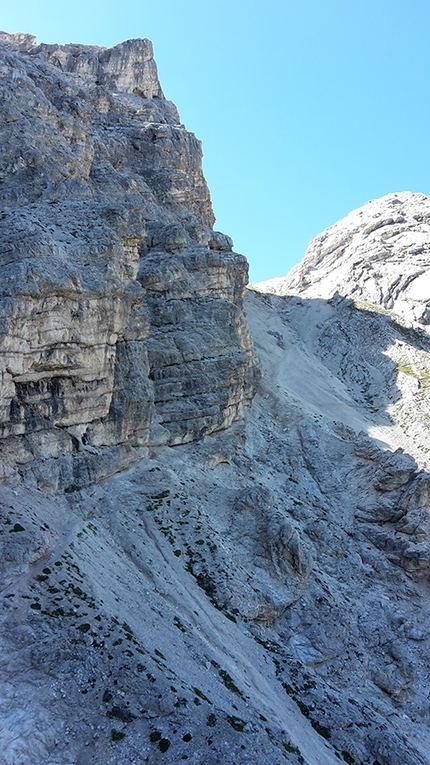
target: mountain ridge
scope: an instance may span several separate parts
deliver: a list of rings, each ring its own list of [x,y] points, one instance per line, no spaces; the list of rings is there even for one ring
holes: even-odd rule
[[[330,298],[338,291],[342,296],[369,303],[399,314],[403,319],[427,326],[430,313],[428,305],[429,231],[428,227],[430,211],[429,197],[421,193],[404,192],[388,195],[376,200],[370,201],[324,231],[311,242],[301,263],[293,267],[287,276],[256,284],[257,289],[278,294],[298,294]]]

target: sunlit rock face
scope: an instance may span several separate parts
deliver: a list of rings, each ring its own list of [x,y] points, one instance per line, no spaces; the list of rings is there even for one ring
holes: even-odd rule
[[[86,46],[77,44],[59,45],[42,44],[31,50],[33,55],[58,67],[63,71],[71,72],[80,76],[86,80],[102,86],[111,91],[128,93],[148,99],[155,98],[164,98],[158,78],[156,63],[153,58],[153,50],[151,41],[144,39],[135,39],[126,41],[111,48],[103,48],[96,46]]]
[[[7,474],[12,464],[33,465],[39,484],[69,490],[85,485],[139,455],[147,443],[182,443],[223,428],[241,416],[255,389],[255,372],[251,343],[242,309],[242,293],[247,280],[247,260],[233,252],[230,237],[213,231],[214,217],[209,193],[202,171],[200,142],[180,124],[177,108],[163,97],[149,40],[129,40],[110,49],[79,45],[38,45],[32,36],[0,34],[1,140],[0,176],[1,180],[1,351],[0,432],[4,448],[3,472]]]
[[[289,275],[245,294],[244,309],[264,373],[253,398],[258,373],[241,304],[247,268],[228,236],[214,231],[210,198],[201,170],[200,144],[180,123],[175,107],[162,97],[149,41],[129,41],[109,50],[78,45],[38,47],[32,35],[0,35],[2,93],[0,331],[1,410],[0,553],[1,630],[0,765],[160,765],[251,765],[339,765],[429,765],[430,531],[430,339],[426,323],[428,198],[417,194],[394,194],[366,205],[315,238],[304,261]]]
[[[430,197],[420,193],[403,192],[393,194],[371,201],[328,228],[312,240],[301,263],[292,269],[288,275],[260,284],[266,289],[277,294],[300,294],[309,298],[316,297],[331,298],[336,293],[359,301],[371,303],[389,311],[393,311],[405,319],[425,325],[430,324]]]

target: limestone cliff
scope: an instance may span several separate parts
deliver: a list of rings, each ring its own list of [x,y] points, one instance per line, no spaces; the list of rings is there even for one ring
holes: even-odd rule
[[[209,196],[201,171],[199,142],[180,125],[175,108],[163,98],[148,41],[130,41],[109,50],[80,46],[38,46],[32,36],[0,34],[3,85],[2,196],[2,441],[0,499],[1,681],[0,758],[2,765],[175,765],[183,761],[204,765],[430,765],[430,597],[430,473],[428,435],[430,416],[427,237],[430,199],[418,194],[395,194],[367,205],[315,238],[301,267],[259,292],[248,290],[243,305],[265,375],[251,403],[257,373],[241,302],[247,267],[226,236],[214,231]]]
[[[32,467],[39,485],[69,491],[88,484],[140,455],[147,444],[159,442],[178,444],[225,427],[241,416],[255,389],[255,371],[249,335],[242,310],[242,293],[248,277],[246,259],[232,252],[231,238],[212,230],[214,220],[208,188],[202,174],[200,142],[180,124],[177,108],[163,97],[149,40],[130,40],[108,49],[78,45],[38,45],[32,36],[0,34],[1,114],[0,198],[1,276],[0,428],[3,470],[7,473],[15,464]]]

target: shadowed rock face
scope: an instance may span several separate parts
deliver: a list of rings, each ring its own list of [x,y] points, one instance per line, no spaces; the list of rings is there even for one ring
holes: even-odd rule
[[[252,398],[256,378],[250,339],[242,311],[242,293],[247,280],[247,260],[232,252],[232,240],[212,229],[214,221],[209,192],[201,170],[201,143],[181,125],[175,106],[163,97],[149,40],[130,40],[109,49],[78,45],[36,45],[33,36],[0,34],[1,121],[0,194],[1,280],[0,431],[5,453],[6,474],[13,463],[33,466],[42,486],[72,491],[138,456],[148,443],[182,443],[223,428],[242,416],[245,404]],[[59,458],[54,466],[45,457]]]

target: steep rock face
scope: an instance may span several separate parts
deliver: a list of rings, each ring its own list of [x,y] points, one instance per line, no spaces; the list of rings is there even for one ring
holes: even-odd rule
[[[0,564],[3,616],[0,638],[4,692],[0,700],[0,750],[6,765],[69,765],[177,762],[188,759],[199,765],[301,765],[333,765],[341,761],[363,765],[429,765],[430,472],[428,438],[430,403],[430,339],[425,327],[371,301],[342,296],[337,268],[330,273],[336,292],[327,300],[312,281],[301,294],[245,294],[244,307],[265,374],[245,421],[216,431],[239,414],[248,384],[249,341],[241,309],[243,261],[228,250],[229,239],[209,231],[206,246],[168,211],[162,221],[145,219],[145,236],[134,208],[118,205],[107,212],[95,193],[86,200],[93,219],[78,199],[73,230],[64,203],[43,229],[27,216],[43,202],[27,204],[4,219],[10,242],[20,241],[22,221],[28,221],[28,257],[20,266],[21,313],[7,359],[7,371],[17,389],[4,442],[9,452],[31,467],[28,481],[11,478],[0,485]],[[80,490],[52,495],[53,488],[76,489],[111,471],[116,474]],[[153,443],[146,458],[127,465],[140,444]],[[43,353],[43,337],[57,338],[57,352]],[[392,261],[409,263],[409,251],[392,249]],[[103,372],[85,382],[85,371],[97,362]],[[29,370],[13,371],[24,358]],[[84,300],[74,294],[84,283]],[[91,247],[98,240],[96,265]],[[356,290],[368,289],[360,277]],[[68,371],[51,377],[49,369]]]
[[[152,42],[146,39],[126,40],[112,48],[103,48],[95,46],[86,46],[77,44],[57,45],[42,44],[33,49],[32,54],[58,67],[63,71],[71,72],[104,87],[110,91],[126,92],[145,98],[164,98],[158,78],[156,65],[153,56]]]
[[[148,443],[181,443],[224,427],[243,414],[244,405],[252,398],[256,379],[250,339],[242,311],[242,293],[248,277],[246,259],[233,252],[230,238],[212,230],[214,219],[208,190],[202,173],[200,142],[180,124],[176,109],[162,94],[149,40],[131,40],[109,49],[76,45],[36,45],[32,36],[0,34],[1,117],[2,151],[0,158],[1,196],[1,363],[0,424],[3,472],[7,475],[13,464],[32,465],[38,482],[54,490],[80,488],[139,455]]]
[[[317,297],[329,299],[336,293],[363,302],[368,302],[398,314],[405,319],[427,325],[430,321],[430,197],[419,193],[404,192],[389,195],[369,202],[318,235],[310,244],[301,263],[293,268],[287,276],[260,283],[259,289],[282,295],[299,294],[307,298]]]
[[[285,441],[284,464],[289,464],[289,510],[304,545],[314,543],[313,569],[302,597],[275,621],[276,647],[307,667],[310,691],[297,697],[311,710],[326,710],[326,723],[349,762],[389,765],[429,761],[428,630],[430,607],[427,585],[430,573],[430,494],[428,429],[430,420],[430,342],[427,317],[430,264],[428,256],[430,198],[420,194],[400,193],[371,202],[320,234],[309,246],[304,261],[284,277],[256,285],[247,298],[248,319],[267,377],[262,386],[267,398],[265,418],[272,423],[266,442],[274,443],[280,424]],[[267,465],[274,464],[275,454],[267,447]],[[348,705],[358,705],[360,721]],[[289,683],[295,695],[300,683]],[[402,708],[403,720],[395,719]]]
[[[403,280],[397,293],[392,271],[416,274],[413,249],[426,248],[425,197],[401,194],[371,203],[314,240],[321,257],[294,271],[287,294],[246,294],[244,306],[265,373],[246,420],[223,429],[240,415],[256,381],[248,332],[241,306],[246,262],[232,252],[229,238],[212,230],[210,199],[201,173],[199,143],[179,125],[175,109],[159,95],[144,97],[139,73],[115,70],[118,53],[78,46],[37,46],[31,35],[2,36],[5,130],[21,139],[2,145],[3,198],[1,291],[3,469],[7,479],[0,484],[1,664],[2,676],[0,750],[5,765],[107,765],[191,761],[197,765],[334,765],[340,761],[365,765],[429,765],[430,474],[428,432],[430,405],[430,339],[424,322],[425,302]],[[152,94],[159,94],[146,41],[136,46]],[[380,255],[385,233],[398,228],[388,260]],[[388,220],[385,208],[400,205],[406,222]],[[25,476],[8,475],[7,458]],[[136,60],[125,43],[123,61]],[[335,241],[348,243],[338,259]]]

